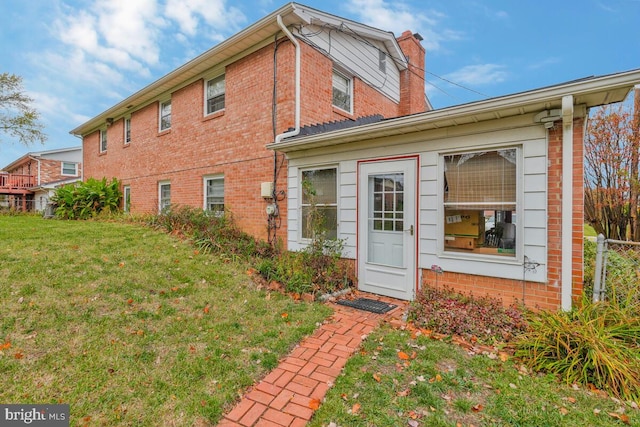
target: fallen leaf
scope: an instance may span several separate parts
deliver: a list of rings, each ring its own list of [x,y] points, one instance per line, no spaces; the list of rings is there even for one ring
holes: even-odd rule
[[[348,397],[346,393],[342,393],[341,396],[342,399],[346,401],[348,400]]]
[[[373,377],[375,381],[379,382],[381,381],[381,377],[379,372],[374,374],[373,373]]]
[[[14,356],[15,359],[22,359],[24,357],[23,353],[22,353],[18,351],[18,352],[15,353]]]
[[[196,352],[196,348],[192,345],[190,345],[189,350],[190,353],[194,353]]]
[[[11,343],[8,341],[7,340],[4,344],[0,345],[0,350],[10,349],[9,348],[11,347]]]
[[[413,419],[409,419],[411,420],[408,420],[408,425],[411,427],[419,427],[419,422]]]
[[[131,298],[130,297],[127,301],[128,304],[132,304],[134,300]]]
[[[398,392],[397,391],[397,396],[401,397],[405,397],[409,395],[410,393],[410,389],[405,389],[405,390]]]
[[[612,412],[607,413],[613,418],[617,419],[621,421],[625,424],[629,425],[630,424],[630,420],[628,416],[625,414],[620,414]]]
[[[210,309],[210,307],[211,306],[207,305],[203,308],[203,312],[206,314],[208,314]]]
[[[398,353],[398,357],[403,360],[409,360],[410,358],[410,356],[404,352],[400,351]]]
[[[560,409],[559,407],[559,412],[563,415],[567,415],[569,412],[570,411],[566,408],[565,407],[561,407]]]
[[[315,398],[310,400],[308,405],[310,409],[314,410],[315,411],[319,409],[321,403],[320,399]]]
[[[288,317],[288,313],[284,312],[286,313],[282,313],[281,316],[283,319],[289,318]]]
[[[442,378],[440,374],[436,374],[436,376],[429,379],[430,384],[431,383],[438,382],[442,381]]]
[[[483,405],[481,404],[477,404],[473,406],[472,409],[475,412],[479,412],[483,410]]]
[[[518,388],[515,384],[511,383],[510,382],[509,387],[513,389],[517,389]]]
[[[507,353],[501,352],[499,353],[499,357],[502,362],[505,362],[509,359],[509,355]]]
[[[177,287],[173,287],[172,286],[171,291],[175,292],[179,290],[179,288]]]
[[[357,415],[359,412],[361,408],[361,405],[359,403],[355,403],[352,407],[351,409],[351,413],[354,415]]]

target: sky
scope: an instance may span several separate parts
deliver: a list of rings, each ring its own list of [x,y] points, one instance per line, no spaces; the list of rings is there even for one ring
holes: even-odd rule
[[[81,140],[68,132],[284,5],[285,1],[261,0],[0,0],[0,73],[8,72],[23,77],[23,91],[32,98],[48,138],[45,144],[23,145],[0,132],[0,169],[27,153],[82,145]],[[421,34],[426,52],[426,94],[436,109],[539,88],[591,76],[603,75],[640,68],[640,0],[303,0],[298,3],[391,32],[398,36],[407,29]]]

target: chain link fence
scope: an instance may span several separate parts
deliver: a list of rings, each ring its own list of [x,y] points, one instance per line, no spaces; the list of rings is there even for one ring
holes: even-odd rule
[[[640,242],[624,241],[609,239],[605,239],[603,235],[599,235],[596,240],[596,252],[593,282],[593,302],[608,300],[614,298],[618,301],[626,301],[630,298],[637,299],[640,293]]]

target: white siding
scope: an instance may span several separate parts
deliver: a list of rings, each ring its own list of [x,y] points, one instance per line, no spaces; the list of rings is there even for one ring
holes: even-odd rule
[[[314,167],[325,164],[338,164],[339,178],[339,237],[346,240],[345,255],[349,258],[355,258],[357,246],[356,202],[357,160],[419,154],[419,199],[418,214],[419,250],[418,267],[424,269],[430,269],[432,265],[438,265],[446,271],[522,280],[524,272],[523,263],[525,257],[540,264],[535,271],[526,271],[526,280],[546,282],[547,234],[547,141],[545,129],[541,126],[533,126],[524,118],[520,118],[520,127],[509,121],[506,130],[495,129],[501,124],[495,122],[493,130],[484,128],[483,132],[471,133],[467,127],[462,126],[430,138],[426,133],[421,141],[413,134],[405,144],[391,144],[383,139],[379,141],[369,141],[338,149],[326,148],[300,153],[291,153],[289,165],[289,249],[297,249],[302,247],[298,240],[296,218],[298,186],[298,167]],[[518,147],[521,158],[519,163],[518,238],[517,257],[511,257],[444,252],[443,197],[443,176],[440,162],[441,154],[455,150],[497,149],[501,147]]]
[[[400,73],[392,58],[387,56],[385,72],[380,70],[379,61],[379,54],[381,50],[388,54],[383,44],[374,40],[366,40],[352,33],[348,33],[348,28],[343,32],[338,30],[312,25],[306,25],[297,33],[302,39],[322,50],[342,68],[347,72],[360,78],[371,86],[377,89],[395,102],[400,102]]]

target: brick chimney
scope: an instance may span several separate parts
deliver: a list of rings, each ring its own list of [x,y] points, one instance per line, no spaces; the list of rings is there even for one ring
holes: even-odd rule
[[[400,76],[401,87],[400,102],[400,116],[408,115],[427,111],[427,107],[425,88],[425,50],[421,43],[422,37],[407,30],[401,36],[396,39],[398,43],[408,61],[409,65],[408,69],[403,71]]]

